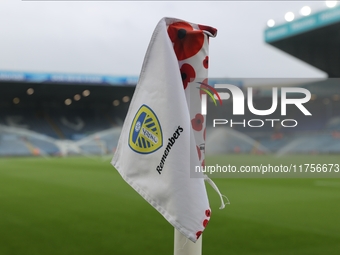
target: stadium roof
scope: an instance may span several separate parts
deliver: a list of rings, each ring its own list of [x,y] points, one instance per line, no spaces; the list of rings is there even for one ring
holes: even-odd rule
[[[340,77],[340,23],[340,6],[321,11],[309,16],[298,19],[291,22],[266,29],[264,33],[265,42],[321,70],[326,72],[329,77],[336,78]]]
[[[304,88],[308,90],[313,95],[318,95],[318,97],[327,97],[332,98],[333,96],[336,100],[340,100],[340,78],[328,78],[326,79],[282,79],[282,84],[277,84],[262,86],[254,87],[254,95],[259,98],[264,97],[272,97],[272,88],[275,87],[279,88],[286,87],[295,87]],[[298,97],[302,94],[298,93],[294,94],[295,93],[290,93],[291,97],[298,96]],[[280,89],[277,95],[281,96]],[[279,80],[281,79],[276,79]]]
[[[131,97],[138,79],[136,76],[111,76],[89,75],[72,74],[50,73],[32,73],[24,72],[0,71],[0,105],[10,105],[15,98],[19,99],[22,105],[29,103],[39,104],[43,102],[51,104],[63,105],[66,99],[73,99],[75,97],[81,98],[77,105],[87,104],[93,102],[97,102],[110,105],[115,100],[121,100],[126,96]]]
[[[43,83],[74,84],[89,84],[112,85],[120,85],[118,86],[127,85],[136,85],[138,78],[137,76],[110,76],[106,75],[74,74],[50,73],[36,73],[22,72],[4,71],[0,71],[0,81],[23,82],[39,83]]]
[[[12,100],[19,97],[21,106],[27,103],[33,104],[48,103],[46,104],[64,105],[65,99],[71,99],[73,102],[78,100],[73,100],[76,95],[81,96],[81,99],[73,105],[80,105],[94,103],[98,103],[107,105],[111,105],[114,100],[121,100],[126,96],[131,97],[136,86],[112,86],[100,85],[72,84],[66,85],[39,83],[27,83],[19,82],[15,83],[0,82],[0,106],[12,105]],[[28,93],[31,89],[33,93]]]

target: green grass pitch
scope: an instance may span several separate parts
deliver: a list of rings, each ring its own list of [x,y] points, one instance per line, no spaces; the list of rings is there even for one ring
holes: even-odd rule
[[[99,158],[72,157],[68,158],[0,158],[0,255],[100,255],[173,254],[173,229],[160,214],[145,201],[127,184],[122,179],[108,161]],[[218,178],[213,179],[223,194],[228,197],[231,203],[223,210],[219,210],[219,196],[207,185],[212,212],[212,218],[203,236],[203,254],[280,255],[296,254],[303,255],[319,254],[336,255],[340,254],[340,179],[320,179],[310,178],[306,179],[252,178]],[[285,163],[289,162],[309,163],[313,160],[318,163],[340,162],[340,156],[287,156],[283,159],[270,156],[231,155],[222,157],[208,158],[207,162],[229,163],[234,164]]]

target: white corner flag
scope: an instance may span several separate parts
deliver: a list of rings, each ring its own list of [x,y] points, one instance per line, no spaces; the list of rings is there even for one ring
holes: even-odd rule
[[[202,92],[199,88],[201,83],[207,78],[208,60],[208,43],[209,37],[215,37],[217,30],[213,28],[199,25],[172,18],[163,18],[158,24],[153,33],[143,64],[139,80],[124,123],[117,149],[111,163],[118,171],[126,182],[130,185],[179,231],[191,241],[196,242],[204,230],[210,219],[211,212],[206,191],[203,174],[198,178],[190,178],[190,170],[195,166],[204,166],[205,116],[201,115],[200,98]],[[195,97],[192,92],[189,100],[188,83],[198,84],[193,87]],[[198,107],[193,110],[189,101],[198,102]]]

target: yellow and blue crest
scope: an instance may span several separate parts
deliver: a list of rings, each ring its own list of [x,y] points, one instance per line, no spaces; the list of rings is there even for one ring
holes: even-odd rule
[[[132,150],[138,153],[144,154],[148,154],[154,152],[160,148],[161,148],[163,144],[163,140],[161,126],[157,117],[153,111],[146,105],[142,105],[137,112],[132,122],[129,135],[129,145]]]

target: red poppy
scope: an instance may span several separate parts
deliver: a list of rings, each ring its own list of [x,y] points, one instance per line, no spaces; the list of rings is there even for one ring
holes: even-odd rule
[[[210,217],[211,213],[211,211],[209,209],[205,211],[205,215],[208,217]]]
[[[183,60],[191,57],[198,53],[202,47],[204,42],[204,36],[203,31],[199,30],[194,30],[190,24],[186,22],[177,22],[170,25],[169,26],[167,31],[170,38],[174,45],[174,50],[178,60]]]
[[[191,82],[195,79],[196,75],[194,68],[190,65],[185,63],[181,66],[180,71],[184,88],[185,90],[187,87],[189,82]]]
[[[203,66],[207,69],[208,69],[209,59],[209,58],[207,55],[203,61]]]
[[[204,119],[203,115],[199,113],[197,114],[196,114],[195,118],[191,120],[192,126],[193,129],[197,131],[201,131],[203,127]]]
[[[196,234],[196,237],[197,239],[201,236],[202,232],[202,231],[198,231]]]
[[[200,161],[201,159],[201,151],[199,147],[197,145],[196,148],[197,146],[197,151],[199,159]]]
[[[209,221],[210,220],[205,219],[203,222],[203,226],[206,227]]]
[[[204,25],[198,25],[199,29],[205,31],[209,32],[212,36],[216,36],[217,33],[217,29],[215,28]]]

